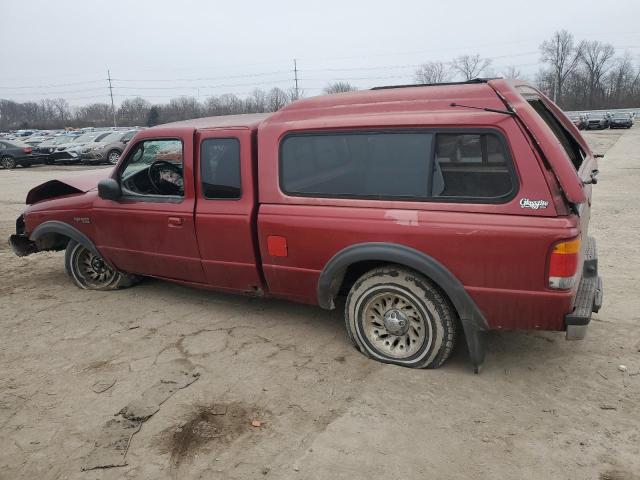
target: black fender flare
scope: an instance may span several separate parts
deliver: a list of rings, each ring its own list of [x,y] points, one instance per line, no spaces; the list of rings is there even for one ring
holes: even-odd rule
[[[36,242],[45,235],[53,233],[63,235],[73,240],[82,245],[96,255],[104,259],[109,265],[109,263],[98,250],[93,242],[82,232],[70,225],[64,222],[55,220],[46,221],[37,226],[30,235],[29,238],[31,241]]]
[[[488,329],[488,325],[484,316],[476,304],[464,288],[462,284],[450,271],[434,258],[422,252],[400,244],[381,242],[371,242],[352,245],[338,252],[328,261],[320,275],[317,287],[317,297],[318,303],[322,308],[329,309],[335,308],[334,301],[348,267],[353,264],[363,261],[379,261],[401,265],[414,269],[427,277],[443,290],[453,304],[460,318],[469,349],[470,356],[476,372],[484,362],[485,351],[483,337],[480,333]]]

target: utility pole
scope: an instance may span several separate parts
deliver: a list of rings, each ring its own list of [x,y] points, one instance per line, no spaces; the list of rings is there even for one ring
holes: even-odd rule
[[[294,74],[295,88],[295,92],[296,100],[300,99],[299,98],[299,93],[298,74],[297,65],[297,61],[294,57]]]
[[[114,103],[111,78],[110,75],[110,70],[108,70],[108,80],[110,93],[112,110],[114,127],[117,127],[116,118],[116,113]]]

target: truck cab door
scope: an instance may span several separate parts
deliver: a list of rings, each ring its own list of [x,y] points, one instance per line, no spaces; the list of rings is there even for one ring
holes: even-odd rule
[[[224,128],[198,131],[196,135],[196,208],[195,223],[202,264],[207,283],[216,288],[233,292],[259,294],[264,290],[255,231],[257,204],[253,140],[254,132],[247,128]]]
[[[113,177],[121,184],[122,196],[116,200],[98,198],[94,204],[93,219],[96,245],[101,253],[119,269],[127,272],[197,283],[205,283],[196,237],[194,221],[195,195],[193,178],[193,129],[152,129],[138,135],[134,144],[128,149],[123,161],[114,170]]]

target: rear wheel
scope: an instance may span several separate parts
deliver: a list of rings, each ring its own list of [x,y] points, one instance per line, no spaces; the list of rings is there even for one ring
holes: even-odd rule
[[[391,265],[373,270],[365,274],[355,283],[350,292],[345,306],[345,322],[350,339],[363,354],[378,361],[416,368],[437,368],[448,358],[453,348],[455,337],[455,312],[448,301],[426,277],[408,269]]]
[[[9,156],[5,156],[1,158],[0,159],[0,166],[1,164],[4,169],[12,169],[16,167],[16,163],[15,159]]]
[[[107,264],[102,257],[94,253],[84,246],[71,239],[67,246],[65,257],[65,268],[68,275],[79,288],[94,290],[112,290],[131,286],[139,281],[136,276],[121,272]]]

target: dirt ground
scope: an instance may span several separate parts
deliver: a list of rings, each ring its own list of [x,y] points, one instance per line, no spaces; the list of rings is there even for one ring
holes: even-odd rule
[[[207,292],[150,280],[130,289],[107,293],[77,290],[65,276],[62,253],[45,253],[17,259],[3,240],[0,245],[0,479],[118,479],[122,478],[319,479],[640,479],[640,208],[640,127],[627,131],[586,132],[586,136],[602,154],[600,183],[595,187],[591,232],[598,240],[601,273],[605,283],[605,305],[592,322],[585,341],[567,343],[562,333],[490,333],[487,360],[481,375],[472,375],[465,348],[460,343],[452,358],[439,370],[412,370],[368,361],[348,344],[339,310],[333,312],[277,301],[258,300]],[[82,462],[92,447],[96,429],[177,364],[194,366],[202,373],[196,382],[170,397],[133,437],[124,467],[81,472]],[[54,176],[71,175],[87,168],[58,166],[0,171],[0,238],[9,237],[28,189]],[[103,394],[94,387],[114,382]],[[223,416],[213,414],[221,406],[228,412]]]

